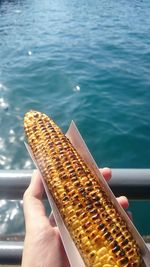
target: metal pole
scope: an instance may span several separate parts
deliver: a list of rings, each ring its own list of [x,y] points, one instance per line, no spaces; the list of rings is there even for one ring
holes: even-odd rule
[[[23,242],[17,241],[0,241],[0,264],[7,264],[11,265],[16,264],[20,264],[21,262],[23,247]],[[150,251],[150,243],[147,243],[147,245]]]
[[[27,171],[23,170],[15,170],[5,171],[1,170],[0,173],[0,198],[3,199],[22,199],[24,191],[25,191],[29,184],[31,178],[32,172],[32,170]]]
[[[109,183],[112,190],[116,196],[122,195],[126,195],[128,198],[133,199],[150,199],[150,169],[112,169],[112,178]]]
[[[23,246],[23,242],[14,241],[16,242],[10,241],[0,241],[0,264],[9,264],[11,265],[16,264],[20,264],[21,262]]]
[[[128,198],[133,199],[150,199],[150,169],[112,169],[112,178],[110,182],[109,183],[112,190],[116,196],[121,195],[126,195]],[[32,170],[28,171],[23,170],[15,171],[17,170],[12,170],[10,171],[0,171],[0,199],[4,198],[5,199],[22,199],[23,194],[29,183],[31,178],[32,172]]]

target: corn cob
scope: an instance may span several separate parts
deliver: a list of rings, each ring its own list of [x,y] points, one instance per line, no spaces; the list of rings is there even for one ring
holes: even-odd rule
[[[58,208],[66,226],[80,253],[85,263],[85,267],[137,267],[141,266],[141,258],[139,248],[127,227],[128,226],[114,206],[102,185],[84,162],[78,153],[67,138],[61,131],[59,127],[48,117],[44,114],[34,111],[30,111],[25,115],[24,122],[24,127],[28,142],[31,148],[39,168],[50,192]]]

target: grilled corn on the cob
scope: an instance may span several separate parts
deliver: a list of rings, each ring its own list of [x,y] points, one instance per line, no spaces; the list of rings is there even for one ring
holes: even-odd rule
[[[139,267],[141,264],[141,258],[138,246],[136,243],[127,227],[126,223],[122,218],[114,206],[102,185],[84,162],[80,156],[65,135],[61,131],[57,125],[48,117],[44,114],[35,111],[31,111],[26,114],[24,120],[24,127],[28,142],[31,148],[39,168],[46,182],[47,186],[55,201],[66,226],[68,229],[87,267]]]

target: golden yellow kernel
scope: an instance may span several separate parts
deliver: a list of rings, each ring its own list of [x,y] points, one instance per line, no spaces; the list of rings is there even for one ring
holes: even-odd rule
[[[102,248],[98,250],[98,255],[100,258],[109,252],[107,251],[106,247],[102,247]]]

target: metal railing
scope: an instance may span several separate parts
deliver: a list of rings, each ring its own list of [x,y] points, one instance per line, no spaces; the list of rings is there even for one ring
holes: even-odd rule
[[[109,183],[112,190],[116,196],[121,195],[125,195],[131,199],[150,199],[150,169],[112,169],[112,178]],[[28,186],[32,175],[32,171],[19,170],[19,171],[14,170],[8,171],[4,171],[0,170],[0,199],[22,199],[24,191]],[[0,237],[0,264],[20,264],[22,255],[23,245],[23,241],[6,241],[8,240],[2,241]],[[147,243],[148,246],[150,250],[150,243]]]
[[[23,246],[23,242],[18,241],[14,242],[10,241],[0,241],[0,264],[20,264],[22,255]],[[149,250],[150,248],[150,244],[148,244]]]
[[[4,264],[4,265],[8,264],[10,265],[16,264],[20,264],[21,262],[23,247],[23,242],[19,241],[0,241],[0,264]]]
[[[110,182],[109,183],[112,190],[116,196],[121,195],[126,195],[128,198],[133,199],[150,199],[150,169],[112,169],[112,178]],[[31,178],[32,172],[32,171],[19,170],[19,171],[14,170],[12,171],[0,171],[0,199],[4,198],[7,199],[22,199],[23,194],[29,183]]]

